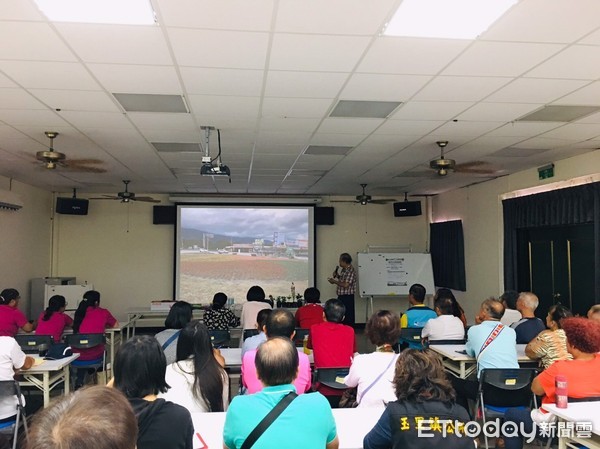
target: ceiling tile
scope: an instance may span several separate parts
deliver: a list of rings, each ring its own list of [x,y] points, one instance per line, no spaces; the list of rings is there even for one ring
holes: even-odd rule
[[[560,45],[525,43],[495,42],[477,41],[442,71],[442,75],[486,76],[505,76],[509,77],[521,75],[561,50],[566,46]]]
[[[111,96],[106,93],[98,91],[79,91],[76,96],[69,90],[37,89],[30,89],[30,93],[53,109],[59,109],[63,111],[84,111],[107,112],[118,112],[120,111]]]
[[[191,114],[165,113],[130,112],[127,114],[135,126],[141,129],[171,129],[187,131],[198,131]]]
[[[506,122],[494,122],[488,121],[484,122],[478,121],[464,121],[460,120],[456,122],[448,122],[435,130],[435,134],[440,135],[447,136],[448,139],[456,137],[459,138],[478,137],[486,133],[502,126]]]
[[[272,48],[270,53],[269,68],[273,70],[330,71],[350,71],[355,66],[369,43],[370,39],[365,37],[345,36],[312,35],[277,34],[273,38]]]
[[[564,125],[564,123],[540,122],[511,122],[488,133],[488,136],[495,137],[519,137],[526,138],[538,135]]]
[[[189,95],[191,111],[201,119],[205,116],[208,120],[213,117],[223,117],[245,119],[254,119],[258,118],[260,101],[260,97],[245,97],[223,96],[201,95]],[[215,126],[212,122],[203,122],[200,124]]]
[[[335,118],[326,118],[319,127],[318,133],[346,133],[369,134],[372,132],[385,121],[381,119],[351,118]]]
[[[491,102],[534,103],[550,103],[561,97],[570,93],[584,86],[587,82],[575,80],[556,80],[546,79],[522,78],[517,79],[486,98],[486,101]]]
[[[547,138],[570,139],[578,141],[586,140],[600,136],[600,124],[588,124],[570,123],[547,132],[539,137]]]
[[[242,70],[220,69],[202,68],[182,67],[181,74],[186,91],[189,94],[231,95],[238,96],[260,96],[262,89],[264,74],[263,70]]]
[[[80,59],[86,62],[103,63],[141,64],[150,65],[164,65],[173,63],[161,29],[155,26],[140,26],[93,24],[64,23],[55,25],[62,36],[76,53]]]
[[[498,89],[510,82],[511,78],[493,77],[471,77],[467,76],[463,77],[457,76],[453,77],[447,76],[440,76],[435,78],[426,86],[413,97],[418,101],[480,101]]]
[[[79,90],[98,90],[101,88],[85,69],[83,65],[76,63],[54,62],[24,61],[0,61],[0,69],[22,86],[28,88],[62,89]]]
[[[133,129],[131,123],[124,114],[120,113],[79,111],[61,111],[58,114],[75,127],[82,130],[101,127],[110,129],[111,128]]]
[[[538,108],[539,105],[519,103],[492,103],[482,102],[474,105],[470,108],[457,116],[457,120],[501,121],[510,122]]]
[[[463,51],[469,45],[468,41],[462,40],[440,39],[430,39],[383,37],[379,37],[368,50],[358,67],[357,72],[372,73],[435,75]]]
[[[209,30],[179,29],[169,29],[169,34],[174,53],[178,63],[183,66],[207,67],[241,69],[264,69],[267,52],[269,35],[265,33]]]
[[[411,97],[425,85],[432,78],[428,76],[389,75],[359,74],[352,75],[339,96],[343,99],[381,101],[403,101]]]
[[[33,2],[25,2],[22,0],[2,0],[2,8],[0,8],[0,20],[34,21],[40,21],[46,19]]]
[[[320,121],[320,119],[306,118],[278,117],[263,117],[260,121],[260,130],[269,131],[286,130],[310,133],[314,132]]]
[[[538,78],[568,79],[582,79],[595,80],[600,77],[600,46],[575,45],[569,47],[547,61],[541,64],[528,72],[525,76],[529,77]]]
[[[115,64],[88,64],[88,68],[108,92],[120,92],[154,94],[177,94],[182,92],[182,88],[178,78],[177,73],[174,67],[164,66],[129,65]]]
[[[77,61],[75,56],[72,52],[49,26],[45,23],[21,22],[3,22],[0,28],[0,41],[6,43],[0,47],[0,59],[25,60],[68,61]],[[5,44],[10,42],[10,45]]]
[[[450,101],[446,102],[435,102],[411,101],[402,105],[391,117],[392,120],[414,120],[431,121],[448,120],[452,119],[473,105],[473,102],[464,102],[460,101],[454,102]]]
[[[265,88],[265,97],[272,97],[313,98],[327,98],[332,99],[337,97],[348,75],[343,73],[329,73],[309,72],[287,71],[274,71],[272,70],[268,72],[267,81]]]
[[[387,120],[374,132],[378,135],[386,134],[391,135],[418,136],[422,136],[429,133],[443,125],[446,121],[429,121],[421,120],[423,121],[411,120]]]
[[[42,110],[8,110],[0,109],[0,120],[10,125],[17,126],[36,126],[40,127],[47,126],[68,126],[66,122],[56,113],[54,111]]]
[[[0,109],[47,109],[47,107],[24,89],[6,88],[0,88]]]
[[[328,99],[315,99],[293,98],[269,98],[263,99],[262,110],[262,116],[266,117],[320,118],[324,117],[332,105],[332,101]]]

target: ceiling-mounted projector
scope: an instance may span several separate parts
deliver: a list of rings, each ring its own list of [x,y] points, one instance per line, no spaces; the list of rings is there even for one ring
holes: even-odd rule
[[[211,158],[209,149],[210,131],[215,129],[214,127],[208,126],[202,126],[201,129],[205,131],[205,135],[206,141],[204,150],[205,150],[204,156],[202,158],[202,165],[199,173],[203,176],[227,176],[229,179],[230,184],[231,182],[231,173],[229,167],[225,165],[221,162],[221,153],[220,130],[217,129],[218,141],[218,153],[215,159]]]

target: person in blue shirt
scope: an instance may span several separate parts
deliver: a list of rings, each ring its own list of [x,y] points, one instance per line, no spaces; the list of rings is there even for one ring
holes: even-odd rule
[[[424,286],[420,284],[413,284],[409,290],[409,302],[411,305],[401,317],[401,328],[423,328],[429,320],[437,317],[437,313],[435,311],[424,304],[426,294],[426,290]],[[422,344],[411,341],[401,339],[401,347],[408,347],[411,349],[422,349]]]
[[[538,334],[547,329],[543,321],[535,316],[535,311],[539,303],[538,297],[534,294],[530,292],[523,292],[519,294],[516,305],[517,310],[521,313],[522,319],[510,325],[516,332],[517,344],[527,344],[537,337]]]
[[[477,359],[477,378],[479,378],[482,370],[488,368],[519,368],[516,346],[516,334],[513,329],[502,324],[500,320],[504,313],[504,307],[502,303],[494,298],[489,298],[482,303],[478,314],[475,318],[476,325],[469,328],[465,348],[467,354]],[[457,403],[468,409],[467,399],[475,400],[477,396],[479,383],[477,380],[463,379],[451,376],[452,383],[457,393]],[[493,404],[493,397],[489,396],[488,401]]]

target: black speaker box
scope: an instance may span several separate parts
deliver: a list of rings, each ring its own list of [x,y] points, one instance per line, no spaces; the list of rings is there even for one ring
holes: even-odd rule
[[[418,216],[422,215],[421,208],[421,201],[404,201],[402,202],[397,202],[393,203],[394,215],[395,217]]]
[[[157,225],[166,224],[174,225],[176,222],[176,206],[153,206],[153,224]]]
[[[57,197],[56,206],[56,212],[60,214],[77,215],[88,215],[88,210],[89,200],[85,199],[62,197]]]
[[[315,207],[315,225],[334,225],[334,207]]]

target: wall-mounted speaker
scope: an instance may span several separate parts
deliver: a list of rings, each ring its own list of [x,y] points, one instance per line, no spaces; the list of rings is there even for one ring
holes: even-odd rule
[[[315,225],[334,225],[334,207],[315,207]]]
[[[394,216],[397,217],[415,216],[419,216],[422,214],[421,209],[421,201],[404,201],[402,202],[397,202],[393,203]]]
[[[153,206],[153,224],[157,225],[161,225],[165,224],[174,225],[176,222],[176,206]]]
[[[56,213],[62,214],[75,215],[88,215],[88,210],[89,200],[85,199],[73,198],[61,197],[57,197],[56,204]]]

